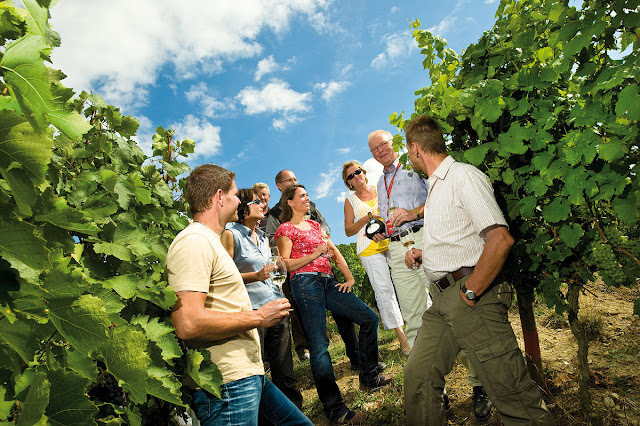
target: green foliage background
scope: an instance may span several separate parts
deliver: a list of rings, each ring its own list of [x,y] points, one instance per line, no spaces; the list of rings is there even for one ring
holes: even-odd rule
[[[189,400],[182,390],[184,370],[201,386],[218,394],[221,375],[208,359],[208,351],[184,351],[174,334],[168,313],[177,298],[162,276],[167,249],[177,233],[187,225],[184,202],[178,196],[183,182],[176,178],[190,167],[176,159],[193,152],[193,140],[173,141],[173,131],[158,128],[153,142],[154,158],[150,162],[133,139],[139,123],[98,97],[84,92],[73,99],[74,92],[61,84],[64,74],[47,66],[51,50],[61,42],[58,34],[49,27],[48,0],[23,0],[25,8],[15,8],[11,1],[0,2],[0,37],[4,47],[0,56],[0,307],[0,420],[23,425],[46,424],[150,424],[151,412],[164,407],[166,416]],[[102,382],[106,374],[112,374],[126,393],[126,404],[122,407],[88,398],[89,385]]]
[[[345,259],[350,270],[355,280],[355,284],[352,288],[352,292],[369,306],[376,306],[375,294],[365,270],[356,252],[356,243],[351,243],[349,244],[340,244],[336,246]],[[333,270],[334,274],[340,283],[344,281],[344,275],[340,272],[338,268],[334,267]]]

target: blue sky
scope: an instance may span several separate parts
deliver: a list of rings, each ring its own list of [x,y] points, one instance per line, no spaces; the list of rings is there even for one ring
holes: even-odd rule
[[[69,75],[63,83],[79,92],[83,90],[97,93],[142,123],[136,140],[148,154],[155,127],[174,128],[179,139],[190,138],[196,141],[195,154],[187,161],[193,167],[210,161],[237,172],[237,187],[249,187],[260,180],[271,186],[273,206],[281,196],[274,183],[275,173],[284,168],[292,169],[330,223],[334,243],[355,242],[344,235],[343,205],[347,191],[341,180],[341,166],[347,160],[372,161],[367,144],[367,133],[380,128],[398,133],[388,122],[392,112],[411,114],[416,90],[429,84],[427,71],[422,68],[422,56],[411,37],[410,20],[419,19],[423,27],[447,39],[450,47],[459,53],[492,27],[498,0],[416,1],[377,1],[283,0],[222,1],[114,0],[108,2],[61,0],[51,11],[53,28],[61,34],[63,44],[52,54],[53,66]],[[380,174],[373,166],[369,176]]]

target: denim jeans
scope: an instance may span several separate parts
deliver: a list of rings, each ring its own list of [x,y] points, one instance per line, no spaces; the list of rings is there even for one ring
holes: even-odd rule
[[[359,337],[358,357],[360,368],[360,382],[367,385],[375,382],[377,378],[378,348],[378,329],[379,319],[376,313],[352,293],[341,293],[336,286],[337,282],[333,276],[323,277],[314,273],[297,273],[291,280],[292,295],[300,311],[309,346],[311,370],[319,397],[323,405],[325,414],[329,419],[333,420],[345,414],[348,410],[343,401],[336,382],[331,359],[328,350],[329,342],[326,329],[326,312],[327,308],[333,314],[347,319],[360,326]]]
[[[219,399],[204,390],[199,389],[194,391],[191,406],[202,426],[257,426],[259,414],[275,425],[313,425],[311,421],[274,385],[265,377],[261,375],[255,375],[247,378],[234,381],[221,386],[221,398]]]

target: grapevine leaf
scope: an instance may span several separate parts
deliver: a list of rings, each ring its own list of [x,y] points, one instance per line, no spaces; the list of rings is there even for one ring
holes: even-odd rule
[[[20,105],[21,109],[35,130],[39,133],[43,133],[48,125],[44,116],[51,108],[51,97],[50,84],[42,56],[42,51],[47,51],[48,47],[43,37],[38,35],[27,35],[15,41],[8,46],[0,63],[6,85]]]
[[[148,341],[143,332],[125,324],[115,326],[108,330],[108,340],[104,341],[102,345],[97,347],[97,351],[103,358],[108,370],[117,378],[121,387],[127,392],[134,403],[144,403],[147,397],[146,384],[148,377],[147,370],[150,364],[150,358],[146,350]]]
[[[613,163],[623,157],[627,151],[626,146],[621,142],[617,140],[611,140],[606,143],[603,143],[598,146],[598,153],[600,157],[606,161]]]
[[[46,115],[50,123],[52,124],[72,140],[79,140],[83,135],[89,131],[92,127],[81,115],[73,111],[69,111],[65,105],[61,104],[56,104]]]
[[[147,384],[147,392],[151,395],[169,402],[176,405],[185,406],[185,405],[181,400],[181,394],[180,389],[182,385],[175,375],[165,368],[161,368],[156,366],[152,366],[147,370],[149,377]]]
[[[22,411],[16,425],[19,426],[30,426],[38,424],[41,420],[44,414],[46,408],[49,402],[50,390],[51,383],[47,379],[46,374],[42,372],[37,372],[32,381],[26,398],[22,405]]]
[[[11,411],[15,404],[15,401],[12,399],[7,400],[6,397],[7,390],[4,386],[0,386],[0,420],[6,419],[11,415]]]
[[[126,274],[124,275],[119,275],[108,279],[103,282],[104,287],[115,290],[123,299],[130,299],[134,297],[136,293],[136,289],[138,281],[138,278],[136,274]]]
[[[160,323],[158,318],[149,319],[149,316],[145,315],[132,317],[131,324],[138,324],[144,329],[148,338],[156,343],[161,350],[163,359],[169,361],[175,358],[182,356],[182,351],[175,335],[173,327],[165,323]]]
[[[584,230],[582,228],[579,224],[573,223],[575,224],[567,224],[560,228],[559,235],[560,239],[565,242],[568,246],[572,248],[577,246],[584,234]]]
[[[46,293],[46,299],[50,301],[58,299],[74,299],[78,297],[88,289],[87,285],[81,281],[82,278],[78,272],[72,272],[68,266],[71,258],[67,257],[60,259],[60,253],[58,252],[55,266],[45,278],[42,286]]]
[[[91,382],[72,371],[60,369],[50,369],[47,374],[48,380],[55,385],[55,391],[50,394],[49,404],[46,409],[45,413],[48,417],[49,423],[53,425],[84,425],[94,423],[90,420],[98,411],[97,407],[89,400],[86,390]]]
[[[50,317],[60,334],[77,350],[84,354],[90,354],[94,348],[100,346],[107,340],[106,331],[112,324],[111,318],[107,313],[104,308],[102,300],[94,296],[86,294],[75,300],[71,299],[57,299],[50,302]]]
[[[40,272],[46,267],[48,258],[48,251],[45,247],[46,241],[35,234],[36,227],[23,221],[5,220],[0,214],[0,256],[10,263],[12,267],[19,271],[22,276],[26,275],[31,276]]]
[[[38,341],[31,337],[34,336],[37,325],[34,321],[29,320],[25,318],[15,322],[14,324],[9,324],[7,317],[0,319],[0,339],[18,354],[26,364],[33,360],[35,354],[39,349]]]
[[[126,261],[131,261],[131,252],[125,247],[121,245],[107,242],[93,244],[95,245],[93,247],[95,252],[113,256],[121,260]]]
[[[500,155],[503,156],[508,153],[517,154],[524,154],[528,149],[528,148],[524,141],[530,138],[528,130],[522,127],[516,122],[510,124],[509,131],[499,134],[498,141],[500,145]]]
[[[187,370],[189,375],[195,382],[199,386],[220,399],[220,386],[222,383],[222,376],[217,367],[214,363],[210,361],[210,354],[208,350],[204,349],[197,350],[189,349],[187,353]]]
[[[33,34],[39,35],[46,40],[48,45],[55,46],[60,46],[60,38],[59,34],[51,29],[48,22],[49,16],[48,8],[40,4],[34,0],[23,0],[23,3],[26,8],[25,17],[27,24],[28,31]]]
[[[81,212],[68,206],[64,199],[60,198],[56,198],[50,206],[50,210],[43,214],[36,216],[37,220],[48,222],[61,228],[90,235],[96,235],[100,230],[98,227],[88,222]]]
[[[640,100],[639,87],[634,84],[623,88],[618,95],[618,100],[615,107],[615,112],[618,117],[626,114],[629,119],[639,121],[640,119]]]
[[[12,110],[1,110],[0,115],[0,173],[12,189],[12,193],[21,212],[25,215],[31,215],[31,209],[36,201],[37,193],[35,188],[44,183],[47,166],[50,161],[52,153],[53,140],[48,136],[35,134],[32,127]]]
[[[617,216],[622,219],[622,221],[631,225],[640,219],[640,206],[631,198],[627,198],[617,197],[612,200],[612,207]]]
[[[98,374],[98,370],[95,363],[85,354],[71,348],[65,347],[65,355],[67,367],[71,369],[76,373],[85,378],[91,381],[94,381]]]
[[[483,162],[487,152],[491,149],[497,144],[490,142],[488,143],[481,144],[473,148],[469,149],[464,152],[464,158],[472,164],[477,166]]]
[[[558,222],[564,220],[566,220],[570,212],[570,205],[564,198],[556,197],[553,201],[543,208],[543,216],[546,221],[553,223]]]

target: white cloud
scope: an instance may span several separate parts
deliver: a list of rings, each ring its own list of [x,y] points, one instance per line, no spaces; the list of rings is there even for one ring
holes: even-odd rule
[[[344,91],[351,84],[346,81],[339,82],[333,81],[325,82],[314,84],[314,89],[322,92],[321,98],[326,102],[328,102],[336,95]]]
[[[452,29],[457,19],[457,17],[453,15],[450,15],[444,18],[443,18],[441,22],[437,25],[427,29],[435,35],[443,36]]]
[[[487,4],[492,4],[497,2],[497,0],[485,0],[484,3]]]
[[[180,122],[171,124],[171,128],[175,130],[175,136],[178,140],[182,140],[189,138],[195,141],[195,146],[194,153],[189,155],[188,159],[191,161],[202,156],[212,156],[216,155],[220,152],[221,144],[220,132],[221,128],[218,126],[213,126],[210,122],[198,118],[192,115],[188,115]]]
[[[349,64],[345,66],[342,69],[339,74],[340,78],[346,78],[350,73],[353,67],[353,64]]]
[[[141,115],[137,115],[135,119],[139,121],[139,126],[135,136],[134,135],[132,139],[136,141],[140,147],[147,156],[152,156],[153,151],[152,144],[152,137],[155,133],[155,129],[150,119],[145,116]]]
[[[198,0],[179,2],[168,0],[112,0],[106,8],[103,2],[80,0],[65,0],[51,10],[53,28],[61,34],[63,44],[53,52],[53,64],[68,74],[65,84],[78,90],[97,91],[108,101],[124,108],[138,108],[147,102],[149,87],[155,83],[160,70],[175,69],[177,79],[191,78],[202,73],[208,74],[220,72],[227,63],[243,58],[255,57],[264,49],[256,40],[259,33],[268,28],[277,34],[287,31],[292,17],[301,15],[310,19],[327,7],[327,0],[243,0],[234,2]]]
[[[365,161],[362,165],[363,169],[365,169],[367,177],[369,184],[376,185],[379,179],[383,172],[383,166],[373,158],[369,158],[369,159]]]
[[[408,57],[413,51],[417,49],[417,44],[413,39],[410,32],[406,31],[402,31],[394,34],[388,35],[384,37],[385,49],[382,53],[378,54],[371,62],[371,66],[376,69],[381,69],[391,62],[393,62],[395,67],[400,59]]]
[[[197,103],[201,106],[203,116],[212,118],[219,116],[221,112],[227,113],[231,110],[235,110],[234,99],[224,99],[224,101],[220,101],[209,94],[210,90],[205,82],[200,82],[199,84],[191,86],[185,94],[188,101],[192,103]]]
[[[400,8],[396,6],[394,6],[390,9],[390,13],[394,14],[399,12],[400,10]]]
[[[250,115],[265,113],[281,113],[283,117],[279,117],[273,120],[273,127],[280,130],[302,119],[296,113],[307,112],[310,108],[309,104],[312,98],[311,93],[301,93],[291,89],[288,83],[273,78],[271,82],[260,89],[250,86],[246,87],[239,92],[237,96],[238,101],[245,107],[245,112]]]
[[[271,73],[279,69],[279,67],[274,58],[272,54],[268,57],[263,59],[258,63],[256,72],[255,73],[255,81],[259,81],[262,77],[262,76],[266,74]]]
[[[326,173],[320,173],[321,181],[315,188],[316,196],[315,194],[314,199],[319,199],[327,197],[329,194],[340,173],[340,169],[337,168]]]
[[[346,155],[346,154],[350,153],[351,149],[350,147],[346,147],[344,148],[338,148],[336,151],[340,154]]]
[[[339,204],[343,204],[345,200],[352,192],[347,190],[341,192],[336,196],[336,200]]]
[[[335,35],[344,34],[345,32],[340,25],[336,22],[332,21],[328,15],[324,12],[319,11],[309,18],[309,22],[312,27],[319,33],[329,33]]]

